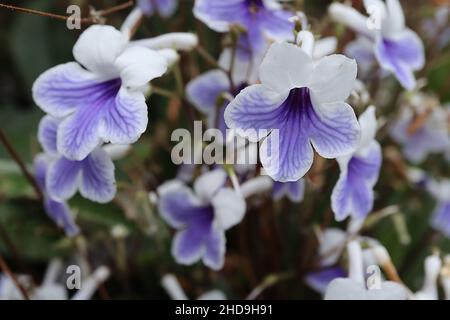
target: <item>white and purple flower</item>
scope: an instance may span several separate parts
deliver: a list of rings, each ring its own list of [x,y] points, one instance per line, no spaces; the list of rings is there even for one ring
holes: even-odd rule
[[[275,40],[279,41],[288,40],[293,40],[294,36],[293,31],[295,24],[289,20],[294,14],[283,9],[279,3],[273,0],[196,0],[194,8],[194,15],[212,29],[218,32],[228,32],[231,25],[238,25],[242,27],[246,30],[250,44],[250,47],[253,53],[261,52],[267,44],[268,40]]]
[[[176,261],[181,264],[191,265],[201,259],[205,265],[215,270],[221,269],[224,263],[225,251],[225,231],[242,221],[246,208],[245,200],[235,191],[224,186],[228,175],[222,170],[218,169],[204,174],[194,182],[194,193],[188,186],[177,180],[167,182],[160,187],[158,191],[160,197],[158,204],[160,214],[169,225],[178,230],[172,244],[172,253]]]
[[[167,18],[173,15],[177,8],[178,0],[138,0],[137,4],[139,9],[146,15],[149,16],[153,15],[155,12],[162,17]]]
[[[444,153],[450,149],[450,135],[448,127],[448,118],[447,111],[440,107],[435,107],[432,111],[423,110],[424,105],[427,101],[420,99],[421,95],[419,96],[417,105],[405,106],[401,112],[399,117],[394,123],[390,129],[390,134],[395,141],[403,146],[403,153],[408,160],[414,163],[419,163],[425,160],[428,155],[432,153]],[[419,126],[414,126],[413,123],[416,117],[425,117],[425,121]],[[421,100],[423,103],[419,104]]]
[[[34,158],[34,174],[37,182],[44,196],[43,203],[45,212],[58,226],[62,228],[68,237],[73,237],[79,234],[80,230],[75,221],[72,211],[66,202],[55,200],[49,195],[47,187],[47,174],[49,165],[51,161],[50,157],[44,154],[40,154]]]
[[[129,37],[110,26],[94,25],[83,32],[74,47],[73,52],[76,62],[71,62],[57,66],[43,73],[36,81],[33,87],[33,97],[38,106],[53,117],[62,119],[57,134],[57,148],[59,153],[72,160],[83,160],[102,142],[110,142],[116,144],[127,144],[135,142],[146,129],[148,120],[147,115],[147,107],[142,89],[149,81],[164,74],[167,68],[168,63],[165,57],[157,52],[137,45],[128,46]]]
[[[371,106],[360,116],[359,120],[361,127],[361,139],[359,147],[354,153],[337,158],[341,172],[339,179],[334,188],[332,194],[332,207],[337,221],[343,221],[346,217],[351,216],[355,219],[364,219],[369,214],[373,207],[374,197],[373,188],[378,179],[382,160],[382,154],[381,147],[375,139],[377,128],[377,122],[375,114],[375,107]]]
[[[356,62],[341,55],[331,55],[314,62],[312,56],[314,41],[311,33],[303,31],[299,33],[304,40],[301,48],[295,45],[286,43],[276,43],[271,46],[260,67],[260,83],[246,88],[227,106],[225,113],[225,122],[231,129],[236,129],[237,133],[253,142],[266,138],[261,144],[260,157],[265,170],[276,182],[299,181],[311,167],[313,160],[313,147],[324,158],[334,158],[351,153],[357,148],[360,137],[360,128],[353,109],[344,101],[353,89],[357,71]],[[275,131],[278,139],[274,144],[271,139]],[[262,136],[261,131],[270,131],[269,135]]]
[[[52,199],[62,201],[70,199],[79,190],[82,196],[90,200],[101,203],[105,203],[109,202],[114,198],[116,191],[114,172],[114,165],[109,155],[99,146],[94,149],[87,157],[80,161],[67,159],[67,158],[58,154],[56,143],[56,136],[60,125],[60,121],[50,116],[45,116],[40,122],[38,134],[38,139],[46,153],[49,155],[49,163],[45,178],[45,189]]]
[[[403,285],[390,281],[380,281],[380,285],[379,288],[367,288],[365,281],[365,272],[363,268],[363,252],[359,243],[355,239],[347,244],[347,248],[349,259],[349,265],[348,278],[338,278],[333,280],[328,286],[325,296],[325,300],[407,300],[407,290]]]
[[[334,2],[330,7],[330,13],[333,19],[348,26],[356,32],[370,41],[373,47],[373,52],[380,66],[384,69],[393,73],[404,88],[411,90],[415,87],[416,81],[413,72],[421,69],[424,65],[424,47],[422,41],[415,32],[406,27],[404,14],[399,0],[387,0],[386,3],[380,0],[364,0],[364,4],[367,11],[373,14],[373,20],[380,19],[379,26],[376,25],[377,21],[373,21],[356,10],[348,6]],[[364,56],[368,56],[365,52]]]

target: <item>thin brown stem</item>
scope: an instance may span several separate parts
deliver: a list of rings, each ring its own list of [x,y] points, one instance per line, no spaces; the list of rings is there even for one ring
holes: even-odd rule
[[[22,286],[15,275],[11,270],[6,262],[0,254],[0,269],[12,280],[14,284],[18,289],[21,293],[24,299],[28,300],[30,299],[28,294],[24,287]]]
[[[219,69],[226,73],[228,73],[228,71],[221,66],[219,64],[214,57],[213,57],[200,45],[199,44],[196,48],[197,53],[212,67]]]
[[[93,16],[82,18],[79,21],[84,24],[90,24],[98,22],[98,17],[103,17],[110,14],[123,10],[130,7],[134,5],[134,1],[131,0],[123,4],[119,5],[106,9],[95,12],[95,16]],[[24,13],[40,16],[46,17],[54,19],[67,21],[70,17],[70,16],[55,14],[33,9],[25,8],[7,4],[1,4],[0,2],[0,7]]]
[[[22,160],[18,154],[15,150],[10,142],[7,138],[2,129],[0,129],[0,141],[4,146],[6,150],[13,160],[16,162],[23,174],[29,182],[34,189],[39,199],[43,199],[43,195],[39,186],[36,180],[32,174],[31,174]]]

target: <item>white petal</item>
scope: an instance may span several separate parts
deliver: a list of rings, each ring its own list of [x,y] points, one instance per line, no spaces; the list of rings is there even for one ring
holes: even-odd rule
[[[370,30],[367,27],[367,17],[362,14],[355,9],[346,5],[338,3],[332,3],[329,7],[329,13],[332,19],[337,22],[346,25],[354,31],[360,33],[369,37],[374,38],[377,33],[376,30]]]
[[[136,45],[145,47],[149,49],[155,50],[164,49],[168,48],[183,51],[189,51],[195,48],[198,44],[198,38],[196,34],[183,32],[178,32],[174,33],[168,33],[157,37],[139,40],[134,41],[129,44],[133,46]]]
[[[96,73],[106,78],[112,78],[118,76],[118,71],[114,66],[114,62],[119,55],[123,52],[128,42],[127,37],[112,26],[94,25],[84,31],[80,36],[73,49],[73,54],[76,60],[86,68],[91,71]]]
[[[224,186],[227,176],[226,171],[219,169],[217,169],[206,173],[199,177],[194,183],[194,190],[197,196],[206,202],[211,200],[216,192],[222,187]]]
[[[219,226],[225,230],[227,230],[241,222],[244,216],[246,209],[246,205],[245,201],[242,196],[238,195],[238,193],[231,189],[227,188],[226,189],[222,189],[216,194],[212,200],[212,204],[214,208],[215,218]]]
[[[270,48],[260,67],[260,77],[262,84],[266,85],[281,94],[288,93],[291,89],[305,87],[309,82],[311,74],[313,70],[312,58],[305,53],[302,49],[295,45],[286,43],[275,43]]]
[[[361,129],[361,137],[359,149],[365,148],[370,145],[375,138],[377,130],[377,121],[375,111],[375,107],[370,105],[365,112],[360,115],[359,120],[360,125]]]
[[[161,76],[166,72],[168,65],[167,61],[165,57],[152,50],[136,46],[127,49],[116,59],[115,63],[119,70],[123,84],[128,87],[139,87],[144,85],[153,79]]]
[[[337,45],[337,38],[332,36],[330,37],[323,38],[315,42],[315,44],[313,52],[313,59],[317,60],[326,56],[332,54],[336,51]]]
[[[311,82],[308,87],[312,90],[314,98],[322,103],[335,102],[342,102],[349,96],[354,87],[357,73],[357,66],[356,61],[348,58],[343,55],[330,55],[318,61],[313,72]]]
[[[384,27],[386,29],[382,31],[390,34],[395,33],[399,33],[405,29],[405,17],[399,0],[387,0],[386,4],[388,13],[386,24]]]

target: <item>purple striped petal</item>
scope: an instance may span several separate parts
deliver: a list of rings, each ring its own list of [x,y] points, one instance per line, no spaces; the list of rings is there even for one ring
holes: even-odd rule
[[[101,135],[105,142],[110,142],[114,144],[128,144],[136,142],[145,131],[147,126],[148,120],[147,106],[145,102],[145,96],[140,92],[136,92],[130,91],[124,88],[121,88],[114,100],[111,99],[107,101],[103,107],[105,110],[103,121],[104,121],[104,126]]]
[[[347,168],[341,168],[341,174],[337,183],[332,192],[332,207],[337,221],[341,221],[350,215],[356,218],[364,218],[372,210],[374,199],[373,188],[378,178],[382,159],[381,148],[377,142],[373,142],[366,156],[354,156],[349,160]]]
[[[43,73],[35,82],[33,86],[33,97],[37,105],[45,112],[55,117],[64,117],[71,114],[77,109],[81,107],[85,107],[86,98],[96,93],[96,85],[99,81],[94,74],[82,68],[78,63],[71,62],[65,64],[59,65]]]
[[[78,108],[76,112],[65,119],[61,124],[58,130],[57,143],[58,151],[66,157],[73,160],[83,160],[90,152],[94,150],[101,141],[100,136],[100,132],[103,118],[109,110],[113,110],[116,103],[116,97],[122,84],[118,78],[110,81],[92,84],[84,93],[83,100],[79,101]]]
[[[68,237],[73,237],[79,234],[80,230],[76,223],[75,223],[73,215],[67,203],[55,201],[48,197],[45,197],[44,202],[44,207],[47,214],[58,226],[64,229],[65,233]]]
[[[81,170],[82,166],[82,162],[69,160],[63,157],[59,157],[50,167],[47,173],[46,182],[47,190],[51,198],[59,201],[63,201],[69,199],[74,196],[78,188],[79,184],[79,174]]]
[[[84,160],[82,161],[81,172],[81,178],[79,188],[81,195],[87,199],[95,202],[104,203],[110,202],[115,197],[116,189],[114,171],[114,164],[106,152],[102,148],[97,148]]]
[[[46,116],[39,122],[38,135],[38,140],[45,152],[52,154],[57,154],[57,132],[59,121],[51,116]]]

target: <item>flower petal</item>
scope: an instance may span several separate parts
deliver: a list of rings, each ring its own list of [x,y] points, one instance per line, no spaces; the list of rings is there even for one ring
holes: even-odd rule
[[[295,15],[291,12],[283,10],[269,10],[267,9],[262,12],[261,23],[265,33],[270,39],[278,41],[294,41],[294,32],[293,34],[294,27],[294,23],[289,19]]]
[[[46,178],[46,182],[47,190],[51,198],[60,201],[66,200],[71,198],[76,192],[78,188],[80,180],[80,176],[79,174],[81,169],[82,163],[78,161],[72,161],[67,159],[63,157],[59,157],[49,168]]]
[[[332,208],[337,221],[343,221],[349,214],[356,218],[363,218],[372,210],[374,197],[372,188],[378,179],[379,172],[381,165],[381,147],[375,141],[372,145],[371,150],[367,157],[363,158],[359,157],[354,157],[349,161],[347,170],[342,170],[338,181],[332,192]]]
[[[38,140],[45,152],[52,154],[57,154],[57,132],[59,121],[52,117],[47,115],[40,120],[38,131]]]
[[[278,128],[278,123],[277,110],[289,94],[281,95],[274,91],[264,85],[254,85],[244,89],[240,93],[226,108],[224,116],[227,126],[232,129],[236,129],[237,133],[255,143],[269,132],[262,134],[257,130],[269,130]]]
[[[192,264],[199,260],[203,256],[205,252],[205,240],[207,235],[210,231],[211,225],[207,223],[203,223],[193,226],[191,226],[181,231],[177,232],[174,238],[172,245],[172,254],[176,261],[181,264],[188,265]]]
[[[65,119],[59,126],[57,136],[57,148],[59,152],[67,158],[76,161],[80,161],[84,159],[98,146],[101,141],[99,135],[99,131],[102,118],[99,108],[91,108],[87,105],[84,109]],[[94,109],[91,111],[88,109]]]
[[[64,228],[65,234],[69,237],[74,237],[80,233],[80,229],[76,224],[72,213],[67,203],[63,202],[58,202],[49,198],[50,197],[45,197],[44,202],[44,207],[47,214],[58,226]]]
[[[155,78],[162,76],[167,70],[168,64],[164,56],[152,50],[143,47],[133,46],[125,50],[115,61],[116,66],[120,71],[120,76],[124,86],[136,88],[144,85]]]
[[[225,254],[226,248],[226,243],[225,234],[223,229],[217,227],[213,224],[210,229],[209,233],[205,239],[205,243],[206,245],[204,254],[203,259],[204,264],[214,270],[219,270],[223,267],[224,263]]]
[[[76,60],[87,69],[108,79],[114,78],[118,76],[118,70],[115,68],[114,63],[116,59],[125,49],[128,42],[128,38],[118,30],[111,26],[101,25],[93,25],[84,31],[80,36],[73,49],[73,54]]]
[[[116,189],[114,171],[115,169],[112,161],[104,150],[100,148],[96,148],[85,160],[82,161],[80,191],[81,195],[87,199],[95,202],[104,203],[110,202],[115,197]]]
[[[98,83],[98,78],[92,73],[82,68],[78,63],[70,62],[52,68],[40,75],[33,85],[33,98],[37,105],[45,112],[55,117],[64,117],[72,113],[78,107],[83,104],[86,97],[94,93],[93,89],[96,83]]]
[[[241,20],[242,16],[246,13],[245,0],[229,0],[225,2],[222,0],[196,0],[193,11],[196,18],[203,22],[210,28],[218,32],[227,32],[231,23]]]
[[[283,128],[278,130],[278,134],[273,133],[262,142],[260,149],[260,154],[261,162],[267,174],[276,181],[283,182],[296,181],[303,177],[311,167],[313,162],[313,150],[307,135],[300,129],[301,125],[292,120],[287,122]]]
[[[197,197],[196,198],[191,189],[179,181],[175,180],[165,183],[157,189],[160,197],[158,203],[158,210],[163,219],[172,227],[178,229],[186,227],[189,223],[194,215],[198,214],[197,211],[203,209],[202,204]]]
[[[273,193],[274,199],[278,200],[285,196],[290,200],[295,203],[299,203],[303,200],[304,196],[305,186],[305,179],[301,179],[296,181],[281,183],[283,182],[275,182],[274,187]]]
[[[375,45],[375,55],[380,65],[385,69],[393,72],[403,87],[409,90],[413,89],[416,83],[414,76],[413,71],[422,68],[424,61],[424,49],[421,41],[416,34],[409,30],[407,30],[394,38],[378,39]]]
[[[260,67],[260,79],[262,84],[281,94],[285,94],[294,88],[298,88],[305,87],[309,82],[313,69],[312,58],[305,53],[302,49],[295,45],[287,43],[274,43],[269,49]]]
[[[206,203],[209,203],[213,198],[220,188],[224,187],[227,177],[227,175],[225,171],[221,169],[218,169],[205,173],[195,180],[194,187],[195,193],[198,197]]]
[[[377,126],[377,121],[375,113],[375,106],[370,106],[360,115],[359,120],[360,125],[361,129],[361,138],[359,148],[364,148],[370,145],[375,138],[377,130],[378,124]]]
[[[340,102],[345,101],[350,94],[354,87],[357,73],[357,66],[356,61],[348,58],[342,55],[330,55],[319,60],[315,66],[312,75],[311,82],[308,86],[312,92],[314,98],[322,103],[335,102]]]
[[[199,111],[205,114],[213,113],[217,107],[218,99],[221,93],[230,92],[230,87],[229,80],[224,72],[220,70],[212,70],[201,75],[189,82],[186,88],[186,93],[189,100]]]
[[[39,186],[42,191],[45,191],[46,185],[46,176],[49,164],[50,164],[51,160],[51,158],[47,155],[49,154],[40,153],[34,158],[33,165],[33,169],[34,175]]]
[[[405,28],[405,17],[399,0],[387,0],[386,2],[387,14],[388,12],[385,28],[386,29],[382,31],[387,34],[391,34],[403,31]]]
[[[174,14],[177,8],[177,0],[156,0],[156,4],[158,12],[161,16],[165,18],[169,17]],[[149,2],[151,1],[146,0]]]
[[[148,117],[147,105],[145,102],[145,97],[141,92],[128,90],[122,87],[115,98],[108,99],[103,107],[103,126],[99,133],[105,142],[110,142],[114,144],[130,144],[136,142],[145,131],[147,127]]]
[[[450,202],[441,202],[443,203],[439,203],[433,214],[431,224],[433,228],[443,233],[445,236],[450,237]]]
[[[334,158],[354,152],[358,147],[360,140],[360,127],[353,110],[348,104],[336,102],[324,104],[318,108],[314,105],[314,111],[311,115],[310,121],[311,125],[311,141],[316,151],[324,158]]]
[[[224,230],[227,230],[241,222],[244,216],[246,209],[246,204],[244,198],[235,191],[231,189],[227,188],[226,189],[222,189],[214,196],[212,200],[212,204],[214,209],[214,214],[218,227]]]
[[[331,281],[337,278],[343,278],[347,276],[346,272],[340,267],[332,267],[328,268],[322,269],[320,271],[308,273],[305,278],[305,282],[313,289],[323,295],[325,295],[327,288]]]

